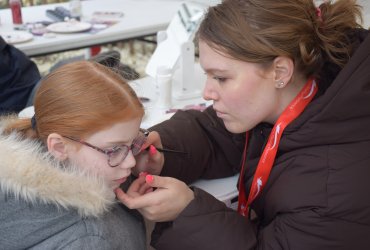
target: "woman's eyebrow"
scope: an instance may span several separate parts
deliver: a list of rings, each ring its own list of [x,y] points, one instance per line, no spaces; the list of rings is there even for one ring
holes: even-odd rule
[[[227,70],[215,68],[205,68],[204,71],[208,73],[225,73],[229,71]]]

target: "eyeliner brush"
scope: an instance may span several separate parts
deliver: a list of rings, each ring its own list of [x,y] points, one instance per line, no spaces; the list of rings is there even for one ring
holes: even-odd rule
[[[163,148],[156,148],[156,150],[162,153],[165,152],[174,153],[187,154],[186,152],[175,150]]]
[[[158,148],[152,145],[149,145],[151,146],[147,148],[146,149],[146,150],[150,150],[150,148],[151,147],[155,148],[158,151],[162,153],[166,152],[171,153],[187,154],[186,152],[182,151],[175,150],[171,149],[162,148]]]

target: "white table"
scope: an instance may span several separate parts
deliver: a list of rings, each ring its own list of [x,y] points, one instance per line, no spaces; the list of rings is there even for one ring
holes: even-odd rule
[[[82,5],[83,19],[89,20],[94,11],[120,11],[124,13],[121,21],[95,34],[84,33],[68,34],[56,34],[55,38],[50,38],[35,36],[32,41],[14,45],[29,56],[34,56],[75,49],[98,45],[135,38],[157,33],[158,31],[166,29],[169,23],[182,3],[181,1],[157,0],[90,0],[88,1],[82,1]],[[68,3],[63,3],[26,7],[22,7],[23,23],[50,20],[46,15],[46,9],[53,9],[57,6],[63,6],[68,8]],[[13,31],[13,27],[10,9],[4,9],[0,11],[1,24],[0,29],[2,32]]]

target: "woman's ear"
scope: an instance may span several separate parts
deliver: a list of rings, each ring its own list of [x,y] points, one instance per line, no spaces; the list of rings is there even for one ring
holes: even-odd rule
[[[275,87],[277,88],[281,88],[285,87],[292,78],[294,70],[294,63],[292,59],[287,57],[281,56],[279,56],[274,59],[273,65],[274,75]]]
[[[56,158],[62,161],[67,159],[68,156],[67,151],[67,147],[62,136],[56,133],[50,133],[47,139],[47,143],[48,151]]]

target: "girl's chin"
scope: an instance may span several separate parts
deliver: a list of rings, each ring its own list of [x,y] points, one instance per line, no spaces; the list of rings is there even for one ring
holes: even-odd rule
[[[110,186],[113,191],[121,186],[119,185],[121,184],[114,183]]]
[[[118,180],[114,180],[110,183],[112,183],[111,185],[113,189],[117,188],[123,183],[127,180],[127,177],[123,177],[125,178],[116,179]]]

